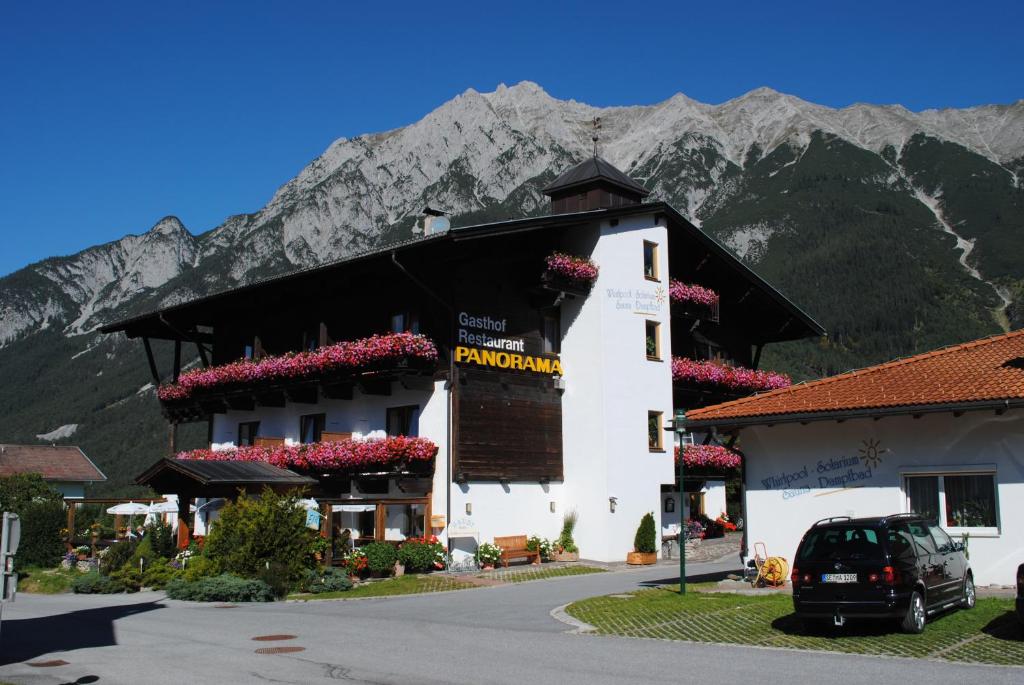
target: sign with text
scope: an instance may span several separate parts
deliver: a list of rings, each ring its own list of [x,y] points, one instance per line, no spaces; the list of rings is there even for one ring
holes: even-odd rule
[[[563,370],[559,359],[525,353],[526,342],[524,338],[507,335],[509,328],[508,320],[470,314],[464,311],[458,314],[457,345],[455,349],[455,362],[509,370],[526,371],[550,375],[562,375]]]

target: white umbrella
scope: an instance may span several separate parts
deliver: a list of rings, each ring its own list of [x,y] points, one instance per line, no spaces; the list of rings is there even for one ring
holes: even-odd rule
[[[131,515],[145,514],[149,512],[149,506],[144,504],[131,502],[116,505],[107,509],[108,514],[133,516]]]
[[[319,505],[317,501],[313,499],[301,499],[296,503],[304,509],[309,510],[319,510]]]
[[[152,504],[149,507],[147,513],[155,514],[168,513],[178,513],[178,503],[174,501],[165,501]],[[193,504],[190,504],[189,509],[190,513],[195,513],[197,507]]]

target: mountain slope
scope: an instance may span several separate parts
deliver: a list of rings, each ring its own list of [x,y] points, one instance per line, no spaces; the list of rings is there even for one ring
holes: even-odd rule
[[[166,438],[140,352],[120,339],[96,337],[95,327],[117,318],[327,260],[403,237],[425,203],[452,210],[455,226],[546,212],[539,189],[563,169],[592,153],[591,119],[601,117],[601,154],[701,225],[827,326],[828,341],[779,346],[765,358],[803,377],[830,373],[990,333],[1022,319],[1019,304],[1024,291],[1024,103],[914,113],[898,106],[855,105],[837,111],[763,88],[717,106],[677,95],[657,105],[603,108],[552,98],[537,85],[526,82],[486,94],[469,90],[406,128],[336,141],[257,212],[235,216],[197,237],[169,216],[148,231],[66,257],[48,259],[0,279],[0,377],[11,380],[0,389],[0,441],[32,441],[65,424],[80,424],[74,437],[101,466],[123,478],[160,455]]]

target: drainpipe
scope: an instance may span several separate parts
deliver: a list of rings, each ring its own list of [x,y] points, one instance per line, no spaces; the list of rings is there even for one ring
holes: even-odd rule
[[[454,385],[454,355],[453,345],[449,345],[449,363],[446,404],[446,528],[451,525],[452,505],[451,499],[452,491],[452,412]],[[391,260],[394,265],[419,288],[436,301],[448,312],[450,321],[449,336],[450,343],[454,343],[455,337],[455,315],[454,308],[444,299],[413,274],[397,260],[396,250],[391,250]],[[446,543],[449,559],[451,556],[452,547],[450,535],[446,535]]]

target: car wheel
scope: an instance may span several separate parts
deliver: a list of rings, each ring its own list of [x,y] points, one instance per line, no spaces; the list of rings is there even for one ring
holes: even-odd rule
[[[975,606],[976,600],[976,589],[972,578],[969,574],[964,580],[963,595],[961,602],[961,607],[965,609],[971,609]]]
[[[924,600],[922,594],[916,590],[911,595],[906,615],[904,617],[901,622],[901,630],[906,633],[919,634],[923,632],[926,620],[926,614]]]

